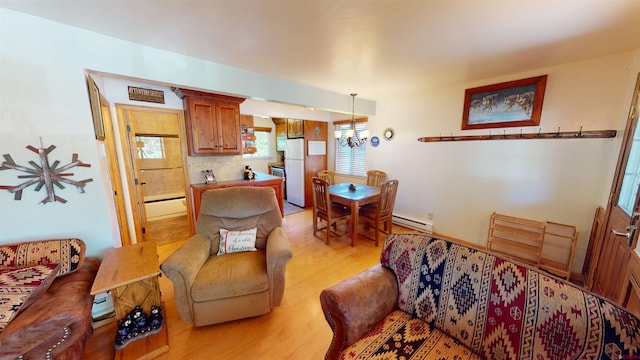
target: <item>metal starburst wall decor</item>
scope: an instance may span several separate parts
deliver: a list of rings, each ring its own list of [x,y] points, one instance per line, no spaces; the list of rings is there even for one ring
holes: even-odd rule
[[[29,179],[18,185],[14,186],[0,185],[0,189],[5,189],[15,194],[14,200],[21,200],[22,196],[22,190],[36,184],[35,191],[39,191],[44,186],[48,194],[39,204],[43,205],[49,202],[57,201],[63,203],[68,201],[54,193],[54,185],[60,189],[66,188],[62,183],[66,183],[75,186],[79,193],[84,193],[84,187],[86,183],[93,181],[93,178],[77,181],[67,178],[75,174],[64,172],[74,167],[90,167],[90,164],[86,164],[78,160],[78,155],[74,152],[71,162],[65,165],[58,167],[61,161],[55,160],[53,164],[49,164],[48,154],[56,148],[53,144],[47,148],[37,148],[31,145],[25,148],[39,155],[40,159],[40,165],[33,161],[28,162],[33,168],[16,164],[9,154],[3,154],[5,160],[0,166],[0,170],[4,170],[13,169],[28,174],[18,176],[19,179]]]

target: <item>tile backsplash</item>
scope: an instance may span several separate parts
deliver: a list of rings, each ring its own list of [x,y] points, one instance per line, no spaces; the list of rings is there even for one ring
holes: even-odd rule
[[[222,181],[242,179],[243,177],[244,164],[245,162],[243,156],[188,156],[187,161],[189,180],[190,184],[204,183],[204,177],[202,171],[207,170],[212,170],[217,181]]]

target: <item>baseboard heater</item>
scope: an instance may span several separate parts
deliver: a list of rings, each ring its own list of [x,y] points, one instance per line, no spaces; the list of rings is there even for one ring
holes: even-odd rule
[[[423,222],[416,220],[406,218],[394,215],[392,217],[392,222],[398,225],[415,230],[431,234],[433,231],[433,224]]]

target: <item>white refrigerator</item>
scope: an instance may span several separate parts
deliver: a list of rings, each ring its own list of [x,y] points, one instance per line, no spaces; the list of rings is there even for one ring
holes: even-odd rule
[[[299,138],[297,139],[287,139],[286,142],[285,157],[286,189],[288,202],[301,207],[305,207],[305,168],[304,164],[305,148],[305,142],[304,138]]]

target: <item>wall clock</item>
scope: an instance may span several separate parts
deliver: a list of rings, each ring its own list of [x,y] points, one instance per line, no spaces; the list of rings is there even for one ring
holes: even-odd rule
[[[383,136],[385,140],[391,140],[394,136],[394,130],[390,128],[386,128],[383,132]]]

